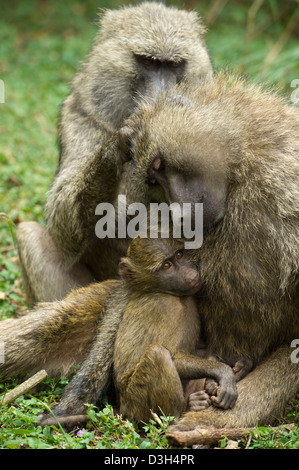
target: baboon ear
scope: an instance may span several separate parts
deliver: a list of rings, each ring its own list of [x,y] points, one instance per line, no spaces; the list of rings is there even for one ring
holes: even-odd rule
[[[132,272],[131,267],[129,263],[125,261],[121,261],[119,264],[119,272],[123,280],[128,283],[132,282]]]

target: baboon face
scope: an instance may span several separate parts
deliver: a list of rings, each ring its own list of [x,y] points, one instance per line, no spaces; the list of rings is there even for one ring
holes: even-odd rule
[[[99,36],[90,57],[88,73],[84,81],[91,81],[92,99],[98,110],[102,110],[103,103],[109,103],[108,111],[104,108],[104,114],[109,115],[114,108],[116,113],[113,117],[113,121],[117,128],[121,120],[129,116],[139,101],[144,97],[154,98],[163,91],[167,90],[187,77],[199,82],[202,78],[212,77],[213,73],[211,62],[204,41],[205,30],[200,18],[196,13],[169,7],[155,2],[143,2],[140,6],[107,11],[101,17]]]
[[[161,60],[152,56],[133,54],[135,66],[137,72],[135,82],[135,95],[140,97],[145,96],[154,98],[160,93],[171,88],[176,84],[180,82],[184,75],[185,71],[185,60],[180,58],[176,61],[170,60]]]
[[[128,252],[129,257],[122,259],[119,265],[119,270],[122,277],[133,289],[144,292],[161,292],[179,296],[193,295],[199,290],[200,284],[200,277],[197,268],[190,261],[186,252],[179,243],[175,241],[161,238],[155,239],[136,237],[131,243]]]
[[[148,177],[147,182],[148,186],[148,190],[151,196],[151,200],[155,200],[158,194],[157,200],[165,198],[168,204],[176,202],[182,205],[184,203],[191,203],[193,214],[194,212],[194,203],[203,203],[203,221],[204,227],[210,226],[221,220],[224,215],[225,210],[226,188],[226,182],[225,175],[220,174],[217,170],[215,175],[213,170],[209,171],[197,164],[199,154],[196,159],[182,156],[182,160],[186,162],[187,160],[191,163],[183,169],[176,165],[174,159],[169,154],[165,154],[158,152],[151,161],[148,171]]]
[[[183,249],[178,250],[169,257],[165,258],[162,263],[160,268],[154,273],[154,282],[158,289],[162,292],[178,295],[192,295],[196,293],[200,286],[200,280],[198,271],[192,266]]]
[[[144,126],[134,141],[131,148],[136,165],[136,179],[144,181],[144,190],[147,194],[148,202],[165,202],[170,205],[175,202],[180,204],[191,203],[193,221],[195,212],[195,203],[203,203],[203,228],[209,228],[220,221],[224,217],[228,185],[228,173],[225,155],[221,145],[215,143],[212,135],[201,134],[200,127],[191,128],[189,124],[185,126],[183,121],[174,122],[168,121],[166,112],[163,121],[157,116],[153,115]]]

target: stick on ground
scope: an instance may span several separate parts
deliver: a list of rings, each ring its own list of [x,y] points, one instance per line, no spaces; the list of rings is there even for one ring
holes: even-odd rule
[[[256,431],[256,428],[217,428],[219,429],[211,428],[200,428],[194,430],[181,432],[177,431],[166,433],[166,436],[169,441],[171,445],[184,446],[189,447],[196,444],[203,444],[212,446],[217,445],[220,440],[225,436],[229,439],[234,441],[242,439],[246,440],[250,431]],[[287,425],[283,425],[276,427],[271,428],[274,434],[278,434],[281,430],[283,428],[291,430],[296,426],[293,424],[289,424]]]
[[[0,404],[9,403],[13,401],[17,398],[30,390],[46,378],[49,376],[45,370],[40,370],[40,371],[22,383],[14,389],[7,393],[1,398],[0,399]]]

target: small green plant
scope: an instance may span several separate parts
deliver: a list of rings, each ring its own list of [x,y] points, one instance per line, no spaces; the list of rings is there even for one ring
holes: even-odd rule
[[[275,428],[275,433],[272,427],[258,426],[255,431],[251,431],[251,435],[249,439],[249,445],[247,442],[246,448],[251,449],[295,449],[299,448],[299,431],[298,426],[288,428],[286,427],[281,427],[277,432],[277,428]],[[245,443],[240,441],[240,446],[245,448]]]
[[[95,443],[97,440],[96,448],[107,449],[157,449],[155,448],[164,449],[169,448],[169,444],[165,436],[165,431],[170,422],[173,418],[164,416],[158,417],[142,427],[143,431],[135,424],[119,415],[114,413],[112,406],[107,403],[101,411],[96,411],[94,407],[90,406],[88,413],[91,420],[91,425],[95,430]]]
[[[10,232],[13,242],[15,248],[16,247],[16,243],[14,231],[14,223],[10,217],[5,213],[4,212],[0,212],[0,218],[5,219],[7,222]]]
[[[170,424],[174,422],[175,418],[170,416],[165,416],[162,412],[162,416],[157,416],[154,412],[152,417],[156,419],[150,419],[148,424],[144,424],[143,428],[147,436],[148,437],[144,440],[142,448],[151,448],[149,449],[158,448],[169,448],[169,443],[165,436],[166,429],[170,426]]]

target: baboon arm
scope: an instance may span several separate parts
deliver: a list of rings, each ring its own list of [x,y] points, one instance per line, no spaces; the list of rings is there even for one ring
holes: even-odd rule
[[[40,369],[45,369],[49,375],[56,376],[61,373],[66,374],[77,364],[85,358],[95,337],[98,323],[103,313],[105,303],[119,285],[121,281],[107,281],[100,283],[96,283],[84,288],[76,289],[64,299],[59,301],[38,304],[34,310],[20,318],[4,320],[0,324],[0,339],[4,345],[4,363],[0,365],[0,374],[7,376],[20,373],[32,375]]]
[[[118,185],[122,172],[123,162],[122,157],[123,153],[119,151],[119,135],[117,131],[107,141],[102,149],[86,158],[77,159],[68,166],[63,168],[58,173],[52,185],[46,207],[47,227],[65,259],[73,263],[80,258],[94,232],[96,222],[95,209],[100,202],[112,202],[116,196]]]
[[[224,374],[226,374],[233,377],[233,373],[230,367],[227,365],[218,361],[214,361],[189,354],[178,353],[174,355],[173,359],[177,370],[179,374],[181,379],[195,379],[199,378],[210,377],[220,382]]]
[[[274,420],[279,418],[287,401],[295,396],[299,388],[299,363],[292,363],[291,356],[292,350],[288,347],[282,347],[277,350],[268,358],[259,365],[242,380],[238,384],[238,398],[236,404],[232,409],[219,411],[213,406],[205,410],[198,412],[189,412],[184,415],[177,424],[172,427],[173,430],[187,431],[193,429],[198,426],[214,426],[218,428],[227,427],[249,427],[259,425],[273,424]]]
[[[63,394],[61,402],[53,411],[55,415],[62,416],[82,414],[86,413],[86,404],[96,404],[96,402],[106,391],[110,383],[114,347],[117,331],[123,314],[123,310],[127,302],[126,294],[121,286],[109,300],[106,306],[105,313],[102,317],[97,330],[97,335],[89,352],[87,357],[72,380],[67,386]]]
[[[184,354],[178,354],[174,356],[174,363],[181,379],[197,379],[207,377],[214,379],[219,383],[219,390],[217,391],[217,395],[211,398],[215,406],[226,409],[233,407],[237,399],[238,394],[237,392],[236,381],[232,369],[227,365],[218,361],[214,361],[196,356]]]

